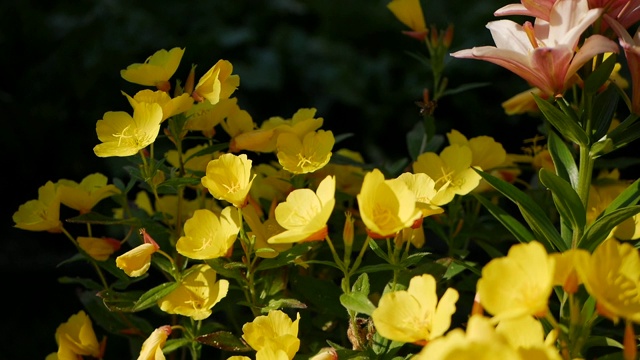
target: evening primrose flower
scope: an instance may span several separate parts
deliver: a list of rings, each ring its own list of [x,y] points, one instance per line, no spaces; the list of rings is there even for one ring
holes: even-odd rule
[[[481,177],[472,167],[473,153],[469,147],[457,144],[451,144],[443,149],[439,155],[433,152],[426,152],[420,155],[413,164],[413,173],[425,173],[436,182],[436,189],[442,190],[446,193],[442,195],[444,199],[457,195],[465,195],[471,192],[479,185]]]
[[[398,20],[411,29],[411,31],[404,31],[404,33],[419,40],[424,40],[428,33],[428,30],[426,26],[425,19],[419,0],[393,0],[387,4],[387,8],[393,13]]]
[[[77,238],[78,245],[81,249],[94,259],[98,261],[105,261],[109,258],[111,254],[120,249],[121,244],[118,240],[110,238],[82,237]]]
[[[308,133],[319,129],[323,123],[323,118],[315,118],[316,108],[301,108],[296,111],[291,119],[285,119],[281,117],[272,117],[262,123],[259,129],[241,133],[234,137],[230,143],[230,152],[236,152],[247,150],[257,152],[272,152],[276,150],[277,140],[280,134],[285,133],[293,133],[302,138]]]
[[[346,163],[330,162],[320,169],[309,175],[310,179],[315,182],[319,182],[328,175],[334,175],[336,178],[336,190],[355,197],[360,190],[364,176],[366,172],[363,168],[365,163],[363,157],[359,152],[344,148],[341,148],[333,154],[347,159],[354,164]],[[332,158],[336,160],[336,156],[332,155]]]
[[[579,69],[596,55],[608,52],[618,52],[618,46],[612,40],[597,34],[589,36],[576,52],[578,42],[586,29],[602,15],[603,9],[589,9],[587,1],[557,0],[552,6],[549,16],[549,21],[538,21],[534,24],[527,22],[522,26],[510,20],[501,20],[489,22],[486,26],[490,31],[496,46],[484,46],[458,51],[451,54],[452,57],[477,59],[491,62],[503,67],[519,76],[535,87],[539,88],[546,95],[562,94],[568,87],[575,83]]]
[[[140,230],[143,235],[144,243],[132,249],[116,258],[116,266],[125,272],[129,277],[138,277],[144,275],[148,270],[150,268],[152,255],[160,249],[159,245],[148,235],[144,229]]]
[[[225,207],[219,216],[206,209],[195,210],[193,216],[184,223],[184,235],[179,238],[176,244],[176,250],[182,255],[192,259],[206,260],[225,256],[235,241],[241,225],[240,211],[234,207]]]
[[[416,206],[422,213],[423,217],[427,217],[433,215],[444,213],[442,206],[448,203],[452,200],[453,194],[443,191],[445,189],[436,190],[436,182],[425,173],[417,173],[415,174],[406,172],[397,177],[397,179],[405,182],[407,186],[416,196]]]
[[[451,132],[447,133],[447,137],[450,144],[458,144],[464,146],[468,146],[471,150],[472,156],[471,167],[478,167],[486,171],[496,168],[505,162],[507,154],[503,146],[493,138],[489,136],[477,136],[469,139],[457,130],[453,129]]]
[[[216,158],[220,155],[216,153],[209,153],[204,155],[196,156],[194,155],[208,147],[206,144],[201,144],[187,149],[182,155],[183,166],[189,176],[190,175],[196,173],[205,173],[208,163]],[[165,157],[168,163],[177,169],[181,166],[178,151],[176,150],[170,150],[165,153]]]
[[[76,359],[85,356],[91,356],[95,358],[101,358],[101,353],[100,346],[93,328],[91,318],[82,310],[68,318],[68,321],[58,326],[55,333],[55,338],[58,345],[57,358],[61,360],[70,359]]]
[[[416,221],[422,217],[422,213],[420,209],[416,207],[416,196],[407,186],[405,182],[397,179],[385,180],[384,176],[379,169],[374,169],[365,175],[360,193],[357,196],[359,211],[361,217],[367,229],[368,234],[373,238],[385,238],[394,236],[403,229],[412,226]]]
[[[269,238],[267,242],[271,244],[282,243],[290,243],[304,241],[324,240],[328,232],[327,223],[333,211],[335,203],[335,177],[331,176],[327,176],[319,185],[315,192],[308,188],[294,190],[287,197],[285,202],[278,204],[275,210],[275,217],[279,224],[286,230]]]
[[[283,133],[278,136],[277,141],[277,159],[284,169],[294,174],[304,174],[313,172],[325,166],[330,160],[332,153],[331,151],[335,142],[333,134],[331,131],[318,130],[317,132],[310,132],[306,134],[301,138],[292,133]]]
[[[294,322],[287,314],[279,310],[270,310],[267,316],[263,315],[257,317],[251,322],[244,324],[242,328],[243,333],[242,337],[248,345],[258,352],[266,349],[270,349],[275,352],[279,350],[285,351],[288,359],[292,359],[299,349],[300,345],[300,341],[298,338],[298,324],[301,316],[298,313]]]
[[[289,193],[293,190],[291,180],[292,174],[285,170],[275,164],[261,163],[251,168],[256,175],[252,186],[249,193],[252,198],[256,200],[264,199],[270,202],[274,201],[279,202],[283,201]]]
[[[199,80],[192,95],[195,100],[199,102],[206,100],[214,105],[221,100],[228,99],[235,91],[239,85],[240,79],[238,75],[232,75],[233,67],[231,63],[226,60],[220,60],[209,69]]]
[[[201,180],[201,184],[207,188],[214,198],[227,201],[237,207],[241,208],[246,205],[247,197],[255,175],[254,173],[252,177],[251,169],[252,161],[248,159],[245,154],[237,155],[229,153],[221,155],[219,158],[209,162],[206,169],[206,174]]]
[[[60,197],[60,202],[65,205],[82,213],[88,213],[100,201],[113,195],[122,193],[114,184],[107,184],[108,180],[106,176],[100,173],[95,173],[86,176],[79,184],[72,180],[62,179],[57,182],[58,186],[58,190]]]
[[[578,273],[586,289],[596,300],[596,308],[599,314],[617,323],[621,317],[640,324],[640,255],[633,245],[613,239],[608,239],[599,245],[589,257],[582,257],[578,259],[577,266]]]
[[[451,317],[456,310],[455,304],[459,298],[458,291],[449,287],[439,301],[436,292],[436,280],[432,275],[428,274],[412,277],[407,290],[394,291],[383,294],[377,307],[371,315],[377,332],[384,337],[391,340],[410,343],[423,343],[443,335],[449,328],[451,324]]]
[[[481,277],[477,283],[477,289],[482,306],[498,320],[527,315],[544,316],[548,309],[548,301],[554,286],[555,260],[547,254],[546,250],[542,244],[536,241],[525,243],[515,244],[509,250],[507,256],[493,259],[483,267]]]
[[[168,51],[163,49],[156,52],[143,63],[135,63],[130,65],[125,69],[120,72],[122,78],[129,82],[145,86],[154,86],[163,91],[169,91],[171,87],[169,80],[175,73],[179,65],[185,50],[186,49],[175,47]]]
[[[144,342],[137,360],[164,360],[165,356],[162,350],[168,338],[172,331],[171,326],[166,325],[156,328]]]
[[[545,335],[543,327],[540,321],[531,316],[523,316],[515,318],[502,320],[496,325],[495,329],[496,333],[503,336],[509,344],[519,354],[519,359],[526,360],[531,360],[535,359],[544,360],[561,360],[562,358],[557,348],[550,342],[545,339]],[[552,335],[549,339],[553,339]]]
[[[497,359],[520,360],[522,359],[517,352],[502,335],[496,332],[495,328],[491,323],[489,319],[480,315],[472,315],[469,319],[466,331],[460,328],[449,331],[445,336],[429,341],[426,345],[413,359],[420,360],[492,360]]]
[[[576,248],[574,249],[570,249],[563,252],[556,252],[549,255],[555,260],[555,268],[553,282],[554,286],[558,285],[563,287],[564,290],[568,293],[573,293],[577,292],[579,286],[582,282],[579,276],[578,276],[576,264],[586,261],[590,255],[588,251],[583,249]]]
[[[140,103],[134,108],[133,117],[127,113],[122,111],[115,112],[111,111],[104,114],[103,119],[97,121],[96,126],[96,131],[99,139],[102,143],[94,146],[94,153],[100,157],[110,157],[114,156],[121,157],[131,156],[153,143],[157,137],[160,129],[163,114],[161,106],[155,103]]]
[[[132,97],[122,91],[122,94],[125,95],[131,106],[135,109],[139,103],[155,103],[161,106],[163,115],[161,121],[163,121],[175,115],[188,111],[193,105],[193,99],[187,94],[183,94],[179,96],[172,98],[164,91],[154,91],[147,89],[138,92]]]
[[[21,229],[31,231],[45,231],[53,233],[58,233],[62,231],[63,226],[60,220],[60,196],[57,190],[57,185],[49,181],[38,189],[38,199],[30,200],[19,206],[18,210],[14,213],[12,218],[15,223],[15,227]]]
[[[208,101],[198,103],[191,108],[186,114],[188,120],[185,124],[185,129],[191,131],[200,131],[206,136],[211,138],[216,134],[215,127],[223,121],[227,117],[234,112],[239,110],[237,103],[237,98],[230,98],[226,99],[222,99],[214,105]]]
[[[244,220],[251,230],[247,234],[250,239],[255,239],[253,246],[256,251],[256,255],[263,258],[274,258],[280,253],[292,247],[292,243],[283,243],[271,244],[267,242],[269,238],[286,230],[279,224],[275,218],[275,209],[269,213],[268,218],[264,221],[261,220],[255,206],[248,206],[243,209],[242,215]]]
[[[157,303],[161,310],[170,314],[176,314],[190,317],[194,320],[203,320],[207,318],[211,315],[213,306],[226,296],[229,288],[229,282],[224,279],[217,280],[217,273],[208,264],[197,264],[188,269],[180,282],[180,286],[172,292],[157,301]]]

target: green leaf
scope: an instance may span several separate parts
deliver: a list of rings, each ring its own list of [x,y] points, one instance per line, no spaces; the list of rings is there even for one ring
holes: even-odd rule
[[[428,252],[420,252],[418,253],[414,253],[401,260],[399,264],[401,267],[408,268],[420,262],[423,257],[432,254]]]
[[[557,135],[555,131],[550,131],[548,134],[548,141],[547,145],[555,167],[557,175],[570,183],[573,188],[577,188],[578,180],[578,168],[576,164],[575,159],[570,149],[560,136]]]
[[[472,194],[494,217],[498,221],[503,224],[508,231],[521,243],[527,243],[535,239],[535,238],[528,229],[517,220],[500,207],[494,204],[483,196],[479,194],[473,193]]]
[[[594,102],[592,118],[594,132],[591,137],[592,141],[600,140],[602,137],[606,135],[613,119],[618,105],[619,96],[615,86],[610,86],[601,93],[597,95]]]
[[[173,177],[165,181],[158,185],[158,191],[164,192],[168,191],[170,192],[174,192],[180,188],[188,186],[197,186],[201,184],[201,178],[193,177]]]
[[[149,290],[142,295],[135,304],[129,311],[135,312],[143,310],[151,307],[156,305],[157,301],[165,296],[169,294],[179,287],[180,284],[177,282],[169,282],[157,286]]]
[[[203,149],[191,155],[183,161],[185,163],[196,157],[212,154],[216,153],[215,152],[224,150],[228,148],[229,146],[229,142],[226,142],[222,143],[214,144]]]
[[[624,122],[614,129],[609,133],[607,135],[614,143],[612,151],[623,147],[636,140],[640,137],[640,122],[635,122],[635,118],[633,123],[627,126],[623,126]]]
[[[371,315],[374,309],[376,309],[375,305],[371,302],[365,294],[357,292],[353,292],[348,294],[342,294],[340,297],[340,302],[346,309],[354,311],[361,314]]]
[[[383,264],[369,265],[363,266],[359,268],[355,271],[355,274],[364,273],[370,273],[384,271],[405,270],[407,269],[398,265],[394,265],[386,263],[381,263]]]
[[[531,228],[537,240],[547,245],[548,248],[560,251],[564,251],[568,249],[567,245],[564,241],[551,221],[537,203],[529,196],[511,184],[483,171],[475,169],[487,182],[517,205],[525,220]]]
[[[304,303],[296,299],[284,298],[278,299],[271,299],[265,307],[261,308],[261,312],[266,314],[271,310],[275,310],[279,309],[286,308],[307,309],[307,305]]]
[[[608,80],[615,66],[617,58],[616,54],[611,54],[587,77],[584,83],[584,91],[589,95],[594,95]]]
[[[352,292],[361,293],[368,297],[370,291],[370,287],[369,278],[367,274],[368,273],[362,273],[357,279],[355,283],[353,284],[352,288]]]
[[[603,216],[621,208],[630,206],[635,205],[640,201],[640,179],[638,179],[630,185],[611,202],[603,212],[600,216]]]
[[[192,342],[191,340],[183,338],[179,338],[175,339],[168,339],[165,344],[162,348],[162,350],[164,354],[168,354],[182,347],[188,347]]]
[[[580,247],[592,251],[603,241],[607,238],[613,228],[627,219],[639,213],[640,213],[640,205],[637,205],[616,209],[605,215],[600,217],[589,226],[583,235],[578,245]]]
[[[214,333],[198,336],[195,340],[202,344],[210,346],[215,347],[222,350],[232,352],[249,352],[253,350],[249,345],[244,342],[241,338],[228,331],[219,331]]]
[[[309,242],[301,243],[294,246],[286,251],[282,252],[275,258],[262,260],[258,266],[256,267],[256,271],[258,271],[282,267],[295,261],[299,257],[307,253],[313,249],[316,245]]]
[[[386,253],[381,249],[376,240],[373,240],[368,242],[369,246],[374,252],[377,255],[388,263],[392,262]]]
[[[586,133],[572,117],[564,113],[548,101],[542,99],[538,96],[534,94],[534,98],[539,108],[551,125],[552,125],[563,135],[572,141],[583,146],[587,146],[589,142],[589,138]]]
[[[586,224],[586,212],[579,196],[572,186],[565,180],[549,171],[543,168],[539,173],[540,182],[551,191],[555,205],[562,218],[571,224],[573,231],[577,231],[584,228]]]

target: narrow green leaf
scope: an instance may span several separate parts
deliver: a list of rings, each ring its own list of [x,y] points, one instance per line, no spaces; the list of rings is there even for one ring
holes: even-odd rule
[[[374,252],[377,255],[388,263],[391,263],[391,261],[385,252],[381,249],[376,240],[373,240],[368,242],[369,246]]]
[[[571,225],[573,230],[583,229],[586,223],[586,213],[579,196],[572,186],[567,181],[547,170],[543,168],[539,173],[540,182],[551,191],[555,205],[562,218],[569,222]]]
[[[476,170],[487,182],[517,205],[520,210],[523,217],[533,231],[537,240],[547,244],[549,249],[555,249],[559,251],[566,251],[568,247],[547,215],[533,199],[513,185],[481,170]]]
[[[192,341],[188,339],[182,338],[178,338],[176,339],[168,339],[165,344],[162,348],[162,350],[164,354],[168,354],[182,347],[186,347],[190,345]]]
[[[578,168],[576,164],[575,159],[571,151],[565,142],[554,131],[550,131],[548,135],[548,141],[547,145],[555,167],[557,175],[566,180],[569,181],[572,187],[576,189],[578,182]]]
[[[371,315],[376,308],[376,306],[369,300],[367,296],[362,293],[352,293],[346,294],[342,294],[340,297],[340,302],[346,309],[354,311],[361,314]]]
[[[638,179],[630,185],[611,202],[603,212],[602,216],[610,213],[621,208],[630,206],[635,205],[640,201],[640,179]]]
[[[140,311],[151,307],[156,305],[157,301],[177,289],[180,284],[177,282],[169,282],[157,286],[149,290],[142,295],[131,309],[132,312]]]
[[[218,151],[221,151],[226,149],[230,146],[228,142],[224,142],[222,143],[214,144],[203,149],[191,155],[183,161],[185,162],[185,163],[192,159],[196,157],[212,154]]]
[[[583,235],[578,245],[580,247],[592,251],[603,241],[607,238],[613,228],[627,219],[639,213],[640,213],[640,205],[636,205],[617,209],[612,211],[605,215],[600,217],[593,223],[589,226]]]
[[[593,143],[594,142],[599,140],[606,135],[613,119],[618,105],[619,95],[614,86],[610,86],[601,93],[597,95],[594,102],[592,119],[594,132],[591,137]]]
[[[522,243],[527,243],[535,239],[535,238],[528,229],[517,220],[500,207],[494,204],[483,196],[479,194],[471,193],[494,217],[497,220],[505,226],[509,232],[511,232],[518,241]]]
[[[589,138],[584,130],[569,116],[565,114],[551,103],[534,94],[534,98],[539,108],[551,125],[558,130],[560,134],[562,134],[575,143],[585,146],[589,143]]]
[[[585,93],[592,95],[597,93],[597,92],[605,83],[609,78],[615,66],[617,57],[616,54],[612,54],[600,64],[585,80],[584,85],[584,89]]]

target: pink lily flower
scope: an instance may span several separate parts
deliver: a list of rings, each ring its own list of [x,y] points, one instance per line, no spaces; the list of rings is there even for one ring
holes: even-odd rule
[[[624,51],[632,81],[632,96],[631,100],[632,108],[632,112],[636,114],[640,114],[640,29],[637,30],[633,38],[626,29],[620,22],[605,14],[604,18],[618,36],[620,45]]]
[[[583,33],[602,14],[603,9],[589,9],[586,0],[557,0],[551,9],[549,22],[537,18],[534,25],[527,21],[523,26],[509,20],[501,20],[490,22],[485,26],[490,30],[496,46],[482,46],[455,52],[450,55],[457,58],[470,58],[488,61],[508,69],[542,91],[546,95],[554,95],[561,94],[578,79],[577,71],[597,54],[620,51],[618,45],[611,40],[601,35],[591,35],[577,51],[578,43]]]
[[[640,20],[640,0],[588,0],[589,9],[593,9],[602,8],[606,14],[616,19],[626,28],[628,28]],[[509,4],[495,11],[493,16],[512,16],[516,15],[529,16],[549,21],[551,10],[557,0],[521,0],[521,3]],[[602,34],[607,27],[605,23],[600,30]]]

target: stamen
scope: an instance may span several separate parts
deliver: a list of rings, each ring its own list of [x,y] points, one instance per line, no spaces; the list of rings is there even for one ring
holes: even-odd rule
[[[129,129],[132,126],[130,125],[129,125],[123,129],[121,133],[115,133],[111,135],[119,139],[118,142],[118,146],[121,146],[121,142],[123,138],[130,138],[134,136],[132,135],[126,135],[126,133]]]
[[[531,22],[529,21],[528,21],[524,23],[522,27],[526,34],[534,49],[538,48],[540,46],[535,36],[535,33],[534,28]]]

